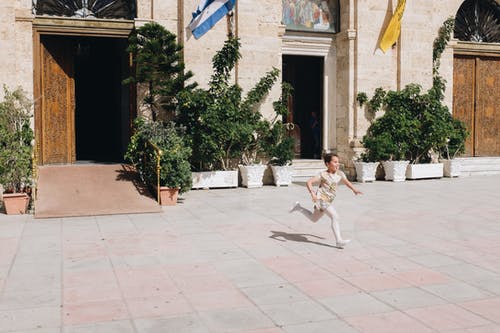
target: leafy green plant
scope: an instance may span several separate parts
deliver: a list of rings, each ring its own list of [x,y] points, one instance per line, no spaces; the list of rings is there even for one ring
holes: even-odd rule
[[[27,191],[32,184],[32,156],[33,150],[32,141],[34,137],[30,124],[32,104],[21,87],[11,91],[4,85],[4,99],[0,104],[0,184],[3,185],[5,192],[20,192]]]
[[[216,53],[212,60],[214,73],[211,77],[208,89],[197,89],[190,91],[184,91],[179,94],[178,116],[176,121],[186,127],[188,140],[193,151],[191,162],[193,169],[197,171],[212,170],[226,170],[235,169],[238,163],[252,164],[262,151],[261,140],[267,129],[265,121],[259,111],[259,107],[279,76],[279,70],[274,68],[262,77],[252,90],[243,99],[242,88],[237,84],[230,84],[231,73],[241,56],[239,51],[240,43],[238,38],[230,37],[225,42],[223,48]]]
[[[158,120],[167,121],[173,118],[175,110],[177,106],[177,94],[182,90],[195,88],[197,84],[193,83],[188,85],[186,83],[193,75],[191,71],[186,71],[181,55],[182,46],[176,43],[176,35],[170,32],[156,22],[148,23],[134,31],[129,38],[129,46],[127,51],[133,54],[133,62],[135,66],[135,72],[128,78],[124,80],[124,84],[137,83],[142,83],[146,85],[146,92],[143,102],[151,108],[153,120]]]
[[[439,153],[441,157],[448,159],[453,159],[458,155],[465,152],[465,141],[468,135],[468,132],[463,122],[453,118],[452,123],[452,128],[447,139],[445,143],[439,147]]]
[[[156,161],[157,157],[155,149],[150,143],[161,150],[160,167],[160,186],[165,186],[171,188],[179,188],[179,193],[183,193],[187,191],[191,188],[192,184],[191,170],[189,162],[189,158],[191,154],[191,148],[187,146],[183,139],[184,129],[175,126],[173,122],[165,123],[149,121],[143,118],[137,118],[134,123],[135,132],[131,139],[125,158],[135,166],[148,186],[153,187],[157,185],[157,178]]]
[[[366,93],[364,92],[360,92],[356,95],[356,99],[360,107],[363,107],[368,101],[368,97]]]
[[[264,136],[263,145],[264,150],[269,159],[269,164],[274,165],[281,166],[290,165],[294,156],[294,138],[287,134],[294,124],[289,123],[284,123],[283,119],[288,115],[287,101],[293,90],[293,88],[288,82],[283,82],[281,94],[279,100],[273,103],[273,108],[275,112],[275,117],[268,124],[267,136]]]
[[[446,142],[452,129],[453,119],[447,107],[442,104],[440,99],[429,92],[425,94],[421,92],[421,87],[416,84],[410,84],[400,91],[390,91],[382,98],[381,105],[386,111],[384,115],[373,122],[363,139],[363,144],[367,150],[366,159],[375,161],[380,160],[409,160],[413,163],[427,162],[431,160],[431,151],[438,151]]]

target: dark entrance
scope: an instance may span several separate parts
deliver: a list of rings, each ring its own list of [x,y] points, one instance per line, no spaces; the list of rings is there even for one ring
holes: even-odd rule
[[[117,162],[122,161],[126,145],[129,135],[128,130],[130,121],[128,111],[129,99],[128,88],[120,83],[127,75],[126,39],[87,37],[79,37],[74,40],[75,58],[75,119],[76,161]]]
[[[130,99],[129,87],[121,84],[122,80],[128,75],[128,57],[126,52],[127,38],[40,35],[40,69],[41,111],[37,117],[38,138],[40,143],[40,155],[39,160],[41,164],[66,164],[80,161],[103,162],[121,162],[129,138],[130,111],[129,113]]]
[[[295,123],[294,135],[296,142],[295,154],[297,158],[313,158],[317,159],[321,158],[322,145],[321,140],[322,135],[323,91],[323,57],[283,55],[283,80],[291,84],[294,88],[293,95],[289,103],[290,115],[287,121]]]

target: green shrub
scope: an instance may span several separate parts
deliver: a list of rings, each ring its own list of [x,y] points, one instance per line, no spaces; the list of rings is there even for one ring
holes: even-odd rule
[[[187,139],[193,151],[190,161],[194,171],[214,170],[228,170],[235,169],[238,163],[253,164],[263,149],[261,143],[262,139],[268,129],[259,109],[262,102],[278,78],[279,70],[275,68],[265,74],[243,99],[242,88],[237,84],[231,84],[230,79],[231,72],[241,56],[239,51],[240,43],[238,38],[230,37],[225,42],[223,48],[217,52],[213,59],[213,74],[210,80],[208,89],[197,89],[190,91],[183,91],[178,95],[179,101],[176,121],[187,129]]]
[[[2,184],[6,192],[22,192],[27,190],[32,184],[32,156],[33,150],[32,141],[34,137],[32,129],[30,125],[32,103],[21,88],[11,91],[4,86],[4,99],[0,104],[0,184]]]
[[[191,154],[191,150],[183,140],[184,129],[176,127],[173,122],[165,124],[158,122],[149,121],[142,118],[137,118],[134,124],[135,132],[131,139],[125,158],[133,164],[139,172],[144,181],[151,187],[156,186],[157,182],[156,162],[157,158],[156,151],[149,143],[154,144],[157,148],[161,150],[160,169],[160,186],[165,186],[171,188],[179,188],[179,192],[183,193],[189,190],[192,185],[192,179],[189,158]]]
[[[267,132],[268,134],[263,136],[263,147],[266,154],[269,159],[269,164],[281,166],[289,165],[294,157],[294,138],[290,136],[288,132],[293,124],[285,123],[282,120],[287,116],[289,111],[287,105],[288,98],[293,90],[293,88],[289,83],[283,82],[281,95],[279,100],[273,103],[273,108],[275,112],[275,116],[274,119],[266,124]]]
[[[431,158],[431,153],[439,151],[446,143],[452,134],[454,121],[447,107],[443,105],[439,96],[433,94],[432,90],[422,95],[420,86],[416,84],[410,84],[400,91],[390,91],[383,95],[379,105],[385,110],[385,114],[372,123],[362,141],[363,145],[367,150],[363,157],[367,160],[375,161],[382,160],[408,160],[412,163],[429,162]]]

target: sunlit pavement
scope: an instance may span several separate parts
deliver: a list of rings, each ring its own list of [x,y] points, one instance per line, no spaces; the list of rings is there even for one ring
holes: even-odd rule
[[[63,332],[187,332],[191,333],[218,332],[276,333],[341,332],[470,332],[500,332],[500,176],[477,176],[451,179],[355,184],[365,195],[355,196],[343,185],[336,199],[343,236],[353,240],[343,249],[334,248],[335,243],[327,216],[314,225],[299,213],[288,214],[289,207],[297,200],[310,209],[311,203],[305,186],[224,189],[189,191],[176,207],[163,207],[163,213],[34,220],[32,216],[0,216],[0,332],[58,333]]]

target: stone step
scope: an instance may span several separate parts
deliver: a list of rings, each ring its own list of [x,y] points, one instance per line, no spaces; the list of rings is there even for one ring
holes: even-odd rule
[[[461,175],[464,176],[489,175],[500,174],[500,157],[464,157],[460,158],[455,158],[461,162]],[[294,172],[293,179],[294,182],[305,182],[310,178],[317,175],[326,168],[323,161],[318,159],[298,159],[293,161]],[[344,170],[343,166],[341,164],[341,170]]]
[[[461,162],[461,175],[464,176],[485,175],[489,175],[500,174],[500,157],[465,157],[461,158],[455,158]]]
[[[294,171],[292,179],[293,182],[305,182],[310,178],[318,174],[325,169],[325,165],[323,160],[317,159],[296,159],[298,160],[293,160],[292,165],[294,167]]]

